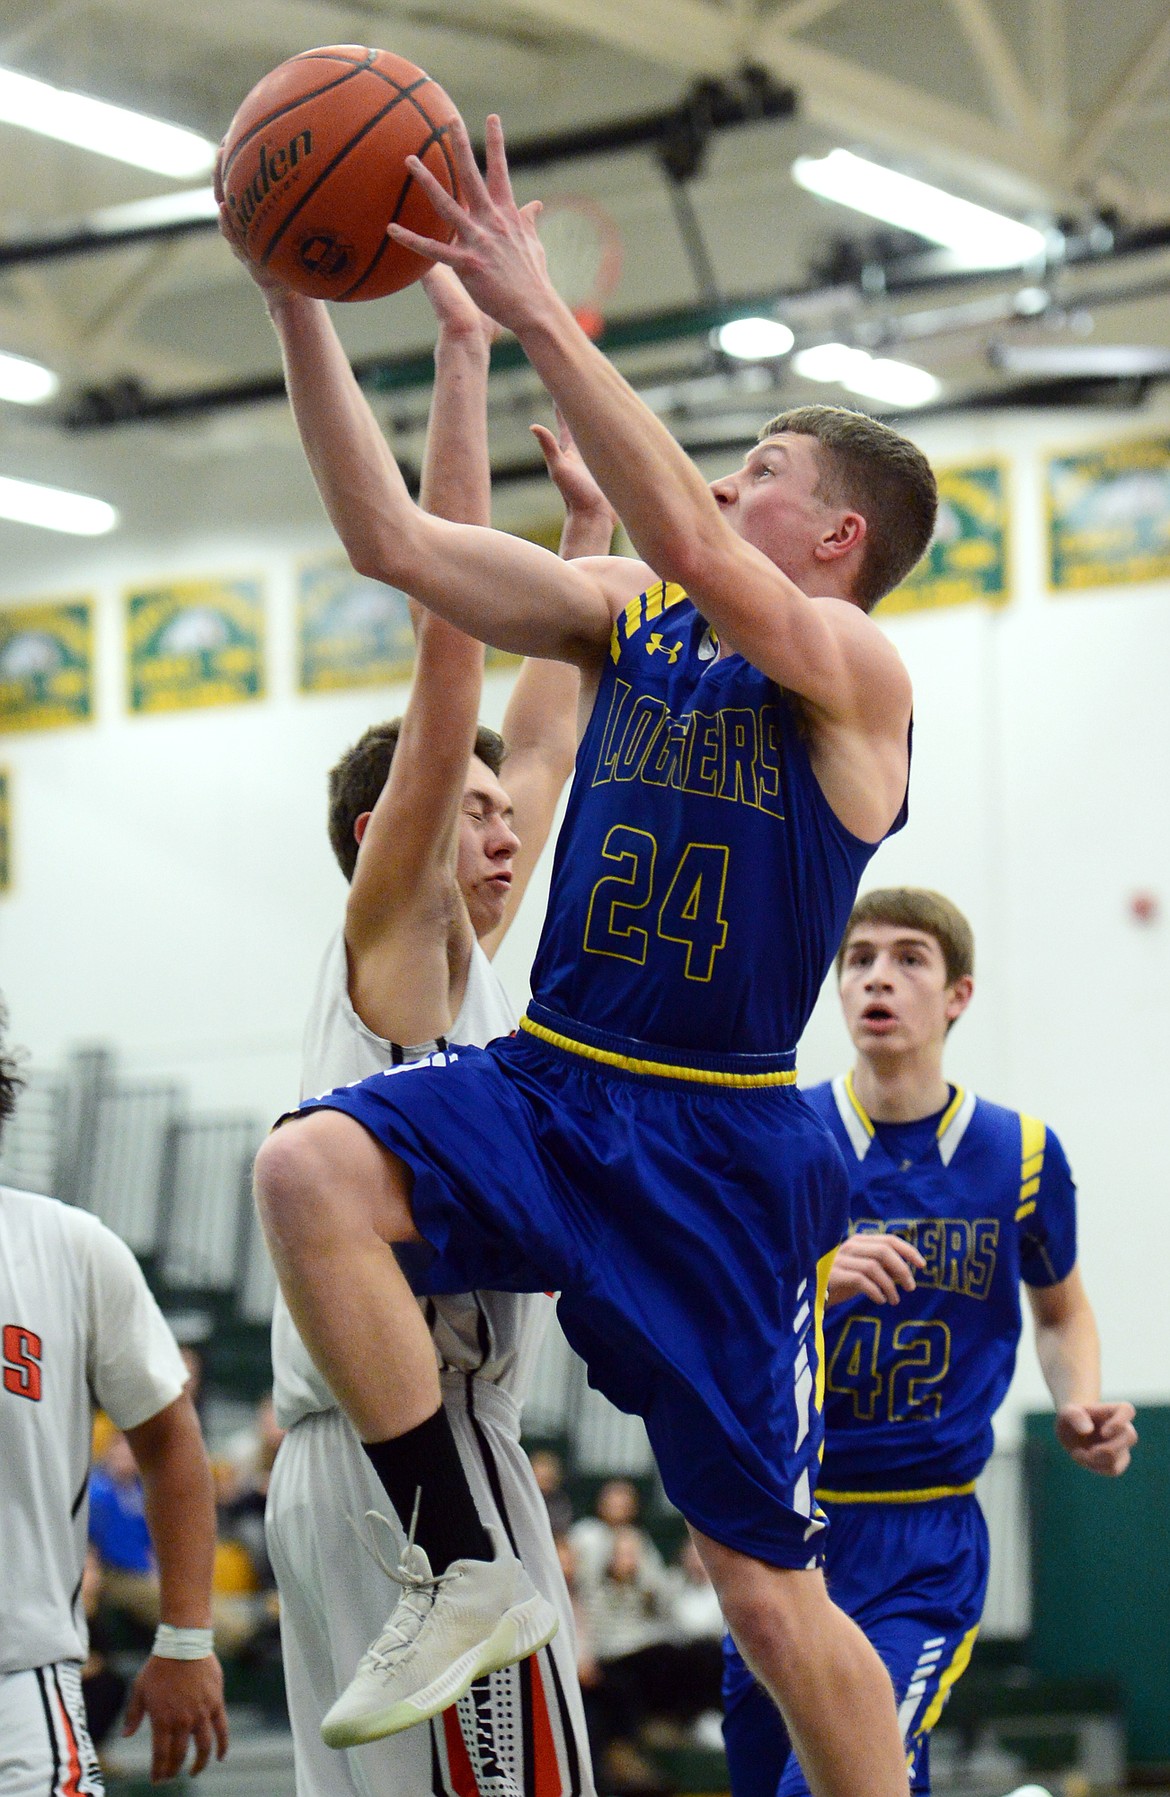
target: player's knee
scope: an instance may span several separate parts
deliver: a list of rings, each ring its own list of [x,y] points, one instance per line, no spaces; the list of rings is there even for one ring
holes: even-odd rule
[[[287,1123],[268,1137],[257,1155],[254,1171],[255,1199],[269,1245],[278,1260],[310,1256],[339,1239],[369,1231],[387,1243],[419,1240],[413,1225],[405,1176],[401,1164],[350,1117],[336,1112],[317,1111]]]
[[[270,1242],[297,1239],[315,1221],[319,1226],[329,1213],[330,1169],[333,1160],[328,1132],[312,1128],[320,1119],[316,1116],[285,1125],[272,1133],[261,1146],[254,1165],[254,1186],[257,1208]]]
[[[756,1570],[746,1569],[728,1581],[720,1595],[725,1621],[744,1658],[758,1675],[763,1669],[774,1684],[776,1667],[791,1663],[794,1655],[799,1656],[815,1612],[828,1600],[819,1574],[760,1567]]]

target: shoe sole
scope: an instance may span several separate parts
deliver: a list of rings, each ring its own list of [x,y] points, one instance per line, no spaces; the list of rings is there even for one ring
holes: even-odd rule
[[[323,1741],[333,1748],[346,1748],[364,1744],[403,1731],[443,1711],[458,1701],[476,1679],[524,1659],[546,1646],[558,1629],[557,1613],[538,1593],[505,1613],[486,1640],[464,1653],[419,1692],[382,1710],[357,1718],[330,1722],[327,1717],[320,1727]]]

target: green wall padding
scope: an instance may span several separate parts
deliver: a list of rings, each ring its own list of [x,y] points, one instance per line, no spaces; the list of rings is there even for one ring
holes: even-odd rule
[[[1076,1466],[1056,1443],[1051,1412],[1026,1417],[1026,1471],[1029,1500],[1033,1612],[1031,1659],[1035,1670],[1052,1677],[1108,1676],[1125,1692],[1129,1758],[1138,1763],[1170,1763],[1170,1406],[1147,1406],[1138,1410],[1139,1443],[1129,1468],[1119,1480],[1101,1478]]]

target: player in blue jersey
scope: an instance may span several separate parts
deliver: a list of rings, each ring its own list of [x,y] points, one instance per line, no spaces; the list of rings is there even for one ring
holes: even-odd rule
[[[561,1321],[603,1392],[645,1418],[666,1488],[691,1525],[737,1639],[781,1705],[817,1797],[899,1797],[908,1787],[889,1680],[862,1633],[828,1600],[819,1566],[825,1524],[812,1499],[819,1439],[819,1327],[828,1258],[846,1222],[845,1174],[828,1132],[795,1089],[795,1049],[872,852],[905,815],[911,692],[900,658],[866,613],[915,563],[931,533],[937,493],[926,459],[899,435],[857,414],[814,407],[773,420],[741,469],[711,486],[583,333],[549,284],[532,212],[512,200],[498,120],[489,120],[486,182],[460,126],[453,135],[464,203],[452,202],[413,166],[452,226],[451,244],[402,239],[454,268],[480,306],[515,331],[643,559],[564,562],[524,541],[422,515],[365,408],[323,306],[266,284],[295,413],[320,490],[354,562],[496,646],[569,661],[581,669],[583,738],[533,982],[534,1002],[519,1034],[484,1051],[459,1049],[315,1101],[270,1138],[257,1162],[257,1198],[295,1322],[403,1515],[418,1493],[416,1540],[398,1573],[407,1593],[323,1727],[339,1746],[402,1728],[451,1701],[477,1672],[532,1650],[540,1623],[514,1561],[485,1541],[444,1429],[433,1355],[414,1292],[559,1289]],[[462,1553],[433,1558],[428,1518],[466,1516]]]
[[[1032,1310],[1039,1359],[1056,1407],[1056,1436],[1076,1462],[1107,1477],[1124,1472],[1136,1437],[1130,1403],[1102,1402],[1097,1328],[1076,1261],[1075,1189],[1060,1141],[1038,1120],[987,1102],[945,1080],[942,1063],[947,1033],[971,1000],[974,938],[954,904],[932,891],[896,889],[870,892],[854,909],[837,960],[842,1008],[857,1055],[852,1073],[806,1093],[842,1147],[850,1175],[850,1233],[830,1272],[825,1330],[826,1435],[818,1498],[831,1518],[825,1569],[831,1594],[862,1626],[892,1674],[914,1793],[929,1793],[929,1734],[970,1655],[983,1607],[988,1569],[987,1532],[973,1486],[993,1447],[992,1419],[1011,1380],[1021,1328],[1020,1283]],[[776,1711],[729,1642],[725,1660],[726,1736],[734,1797],[807,1797],[808,1788]]]

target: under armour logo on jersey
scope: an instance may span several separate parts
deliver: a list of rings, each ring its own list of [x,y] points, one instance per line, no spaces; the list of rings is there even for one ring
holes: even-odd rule
[[[653,632],[649,635],[646,645],[646,651],[648,655],[652,655],[656,652],[661,652],[667,655],[669,663],[672,665],[677,661],[683,646],[681,640],[671,645],[665,644],[661,633]]]
[[[708,625],[702,637],[697,650],[698,660],[705,662],[711,660],[716,656],[718,648],[718,638],[712,627]]]

